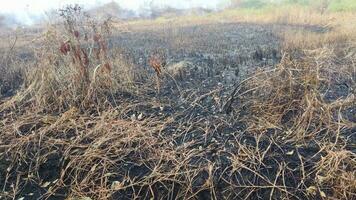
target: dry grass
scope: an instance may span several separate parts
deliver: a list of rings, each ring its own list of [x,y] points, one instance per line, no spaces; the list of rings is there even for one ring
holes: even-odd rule
[[[320,147],[319,152],[313,156],[321,155],[321,159],[313,165],[314,170],[308,171],[303,167],[303,176],[300,183],[305,184],[307,196],[311,198],[332,199],[355,199],[355,157],[353,136],[355,121],[344,114],[355,108],[356,104],[354,89],[356,84],[355,79],[355,34],[344,24],[339,26],[334,30],[324,33],[313,33],[306,31],[300,31],[296,34],[289,31],[283,34],[285,52],[280,63],[273,69],[259,71],[238,85],[232,95],[231,101],[236,102],[234,113],[240,116],[240,120],[244,121],[247,125],[246,131],[255,135],[274,134],[273,138],[287,143],[291,143],[297,147],[305,147],[313,144]],[[330,94],[336,94],[339,89],[340,85],[347,85],[349,91],[339,96]],[[309,182],[305,176],[313,176],[315,181]],[[291,154],[296,153],[291,150]]]
[[[141,106],[159,113],[170,103],[145,96],[134,99],[125,97],[125,93],[148,94],[140,91],[149,87],[139,85],[137,80],[148,75],[134,68],[129,62],[118,56],[118,50],[108,48],[106,39],[111,36],[108,21],[102,26],[88,19],[69,12],[77,12],[75,7],[62,13],[66,20],[65,26],[58,25],[53,27],[43,36],[41,49],[36,50],[36,66],[25,75],[25,83],[15,96],[0,102],[0,189],[0,195],[6,199],[18,199],[24,195],[28,198],[37,197],[43,199],[57,198],[124,199],[253,199],[261,198],[278,199],[352,199],[356,197],[354,137],[355,122],[346,114],[355,107],[355,92],[356,61],[354,37],[346,25],[327,24],[333,31],[324,33],[294,32],[280,33],[284,38],[284,56],[276,68],[259,70],[238,84],[227,105],[232,109],[232,115],[197,116],[194,109],[199,106],[199,102],[216,91],[189,99],[190,108],[165,117],[159,115],[145,116],[141,113],[135,116],[136,108]],[[232,20],[265,23],[309,24],[325,26],[324,15],[297,9],[291,13],[283,11],[267,16]],[[340,85],[347,85],[348,91],[339,96]],[[236,123],[244,129],[233,129]],[[342,19],[341,13],[334,19]]]
[[[318,49],[318,50],[305,52],[306,54],[296,60],[291,55],[285,54],[280,63],[276,68],[270,71],[262,71],[251,77],[238,87],[243,89],[237,93],[238,102],[243,103],[239,109],[245,109],[249,111],[249,115],[245,119],[252,131],[263,132],[271,128],[286,131],[284,137],[288,136],[292,137],[293,141],[304,141],[305,138],[313,138],[322,131],[325,134],[323,130],[327,130],[325,137],[330,138],[329,131],[336,133],[336,131],[346,127],[352,125],[343,119],[335,119],[335,116],[339,116],[342,111],[350,107],[354,106],[355,98],[354,94],[350,93],[344,97],[340,97],[330,102],[326,93],[336,92],[337,88],[333,88],[335,85],[345,83],[353,87],[355,83],[353,78],[354,69],[350,68],[348,62],[343,64],[339,63],[341,59],[328,49]]]
[[[356,160],[355,153],[346,150],[340,149],[342,150],[334,149],[330,149],[326,151],[326,155],[317,163],[317,171],[316,182],[320,191],[325,190],[332,190],[328,192],[330,192],[333,194],[331,198],[338,199],[351,199],[355,197],[356,191],[356,184],[355,180],[356,170],[355,168],[356,164]]]
[[[334,199],[353,199],[355,195],[355,185],[354,178],[355,174],[354,161],[355,153],[346,149],[354,149],[354,144],[348,134],[352,135],[355,125],[355,121],[349,121],[344,115],[346,110],[355,108],[355,94],[351,91],[343,97],[335,97],[331,101],[326,93],[336,93],[335,85],[347,83],[351,88],[355,88],[355,65],[348,53],[346,58],[338,57],[328,49],[319,49],[317,50],[304,52],[303,56],[298,55],[298,59],[294,59],[291,55],[286,54],[276,69],[258,72],[240,85],[235,92],[233,100],[236,101],[235,113],[241,116],[247,125],[247,132],[259,135],[273,134],[274,139],[294,144],[298,149],[304,148],[312,143],[320,146],[320,151],[312,157],[324,155],[315,165],[315,170],[307,171],[302,164],[303,176],[301,180],[301,184],[308,182],[306,176],[316,177],[314,181],[305,186],[307,195],[311,198]],[[289,154],[295,154],[294,150]]]
[[[44,109],[49,108],[53,111],[56,110],[61,112],[72,106],[75,106],[84,109],[94,104],[104,106],[117,103],[109,100],[115,91],[130,91],[134,83],[140,75],[139,71],[134,71],[131,64],[125,60],[119,53],[120,50],[115,48],[108,52],[107,41],[111,33],[110,21],[97,22],[87,17],[74,7],[66,10],[62,11],[62,15],[65,20],[65,24],[53,25],[35,42],[43,44],[34,53],[35,58],[34,69],[29,71],[25,77],[25,87],[11,100],[2,106],[3,109],[10,105],[29,103],[34,104],[35,107]]]

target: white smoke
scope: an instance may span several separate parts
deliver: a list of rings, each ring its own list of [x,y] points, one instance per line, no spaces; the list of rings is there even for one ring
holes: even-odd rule
[[[107,3],[114,1],[123,9],[132,11],[138,15],[146,15],[143,13],[152,11],[152,8],[157,8],[161,9],[169,7],[170,8],[181,9],[202,8],[206,9],[217,10],[222,8],[230,3],[230,0],[11,0],[0,0],[0,16],[5,17],[5,24],[12,26],[20,25],[32,25],[38,22],[46,16],[46,13],[56,9],[62,8],[66,5],[71,4],[78,4],[82,6],[86,9],[90,9],[101,6]]]

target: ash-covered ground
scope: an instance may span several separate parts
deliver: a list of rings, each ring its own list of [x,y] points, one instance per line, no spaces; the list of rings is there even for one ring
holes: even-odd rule
[[[165,74],[162,78],[161,89],[160,93],[154,96],[158,98],[166,98],[172,103],[174,102],[180,104],[184,102],[189,103],[185,98],[198,98],[205,95],[198,103],[200,108],[213,113],[223,112],[223,105],[233,90],[235,85],[259,68],[271,68],[278,63],[281,57],[280,40],[275,32],[276,28],[271,26],[266,25],[235,23],[217,24],[196,25],[180,27],[159,27],[149,28],[140,31],[124,32],[114,37],[110,43],[113,47],[120,47],[125,58],[137,67],[141,68],[154,75],[154,71],[148,63],[150,56],[157,54],[163,55],[166,63],[164,68]],[[213,95],[220,97],[218,99],[212,100]]]

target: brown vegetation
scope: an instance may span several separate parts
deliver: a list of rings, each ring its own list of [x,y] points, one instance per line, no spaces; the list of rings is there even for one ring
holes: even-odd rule
[[[312,12],[308,15],[298,9],[283,12],[289,24],[312,27],[297,31],[281,25],[281,15],[277,13],[242,19],[237,16],[228,20],[273,24],[275,34],[281,37],[281,58],[277,66],[268,66],[263,50],[255,51],[250,58],[261,64],[252,74],[236,80],[234,87],[214,82],[214,77],[222,74],[227,65],[233,65],[223,57],[222,66],[212,63],[217,68],[207,70],[210,77],[198,77],[206,72],[196,71],[181,82],[181,87],[189,85],[185,81],[192,79],[194,88],[176,92],[178,82],[170,83],[168,79],[158,78],[167,62],[165,57],[155,54],[150,57],[147,64],[154,70],[136,67],[120,49],[109,45],[115,31],[108,20],[100,23],[82,14],[78,7],[69,7],[61,12],[64,24],[51,26],[41,39],[41,46],[35,46],[34,62],[16,72],[16,63],[8,53],[2,60],[0,84],[6,86],[8,82],[21,79],[10,74],[18,75],[23,81],[15,94],[0,99],[0,197],[7,199],[49,199],[53,198],[66,199],[254,199],[352,199],[356,198],[355,115],[356,58],[355,49],[355,36],[349,26],[337,20],[351,15],[339,13],[340,15]],[[155,70],[158,81],[166,81],[159,94],[152,92],[152,82]],[[335,22],[328,25],[326,32],[310,31],[319,25],[325,28],[324,18],[335,17]],[[196,19],[190,21],[198,24],[215,23],[225,14],[221,13],[202,22]],[[210,79],[215,86],[203,85],[201,79]],[[228,88],[229,97],[222,92],[224,87]],[[304,23],[307,17],[311,24]],[[247,61],[241,58],[240,65]],[[295,18],[297,12],[304,13]]]

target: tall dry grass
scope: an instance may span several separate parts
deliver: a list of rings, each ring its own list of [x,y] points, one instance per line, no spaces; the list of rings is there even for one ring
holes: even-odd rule
[[[6,104],[2,105],[2,110],[11,105],[22,104],[26,102],[31,103],[38,108],[63,111],[71,107],[88,108],[94,105],[110,105],[116,103],[114,96],[117,92],[129,92],[133,91],[134,83],[139,75],[139,71],[134,69],[132,64],[126,61],[123,56],[119,54],[119,50],[114,47],[109,51],[109,41],[112,29],[110,20],[100,22],[93,19],[81,12],[80,7],[68,7],[59,13],[65,24],[59,24],[51,25],[43,35],[37,42],[43,45],[35,50],[34,57],[35,62],[26,76],[24,83],[24,87]]]
[[[320,151],[312,157],[322,156],[320,160],[313,164],[313,170],[309,171],[303,168],[303,172],[306,176],[310,176],[314,179],[311,183],[305,178],[299,181],[305,185],[305,192],[310,198],[331,199],[355,199],[355,183],[353,179],[355,175],[355,154],[352,150],[354,146],[353,137],[356,125],[354,117],[350,117],[356,106],[355,91],[356,79],[355,35],[348,21],[343,22],[339,21],[324,32],[303,30],[282,32],[283,41],[282,46],[285,52],[280,63],[275,68],[260,70],[237,86],[230,100],[236,102],[234,112],[246,125],[246,131],[254,135],[270,135],[277,140],[294,145],[299,149],[316,145]],[[291,150],[291,154],[296,152]]]

